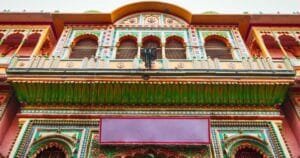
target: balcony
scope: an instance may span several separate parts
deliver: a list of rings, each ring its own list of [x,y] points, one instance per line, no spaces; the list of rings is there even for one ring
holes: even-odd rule
[[[156,75],[208,75],[247,75],[245,76],[254,75],[287,75],[289,76],[294,75],[294,71],[289,59],[276,60],[272,60],[268,58],[245,58],[241,60],[220,60],[216,58],[214,60],[210,59],[204,60],[190,60],[180,59],[174,60],[162,59],[158,59],[152,62],[151,69],[145,67],[144,61],[140,59],[126,59],[104,60],[99,58],[69,59],[62,59],[58,57],[50,57],[36,56],[31,58],[24,58],[14,57],[11,59],[7,73],[12,74],[26,73],[27,74],[33,73],[46,74],[97,74],[126,74],[139,75],[143,74]]]
[[[252,59],[248,58],[240,61],[234,60],[220,60],[216,59],[200,60],[177,60],[157,59],[152,64],[151,69],[145,67],[143,61],[138,59],[128,60],[104,60],[96,58],[72,59],[61,59],[58,57],[34,57],[29,59],[23,58],[13,57],[7,70],[8,82],[11,82],[17,93],[21,103],[36,105],[44,104],[48,105],[53,104],[82,105],[172,105],[176,104],[193,105],[267,105],[272,106],[281,104],[289,86],[292,82],[295,74],[293,68],[288,59],[280,60],[271,60],[267,58]]]

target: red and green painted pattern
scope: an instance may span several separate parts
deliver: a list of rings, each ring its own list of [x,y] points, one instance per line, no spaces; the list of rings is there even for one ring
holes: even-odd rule
[[[55,104],[78,105],[133,105],[267,105],[274,106],[282,103],[285,97],[289,84],[285,83],[278,83],[274,84],[268,83],[263,84],[255,83],[228,83],[222,82],[218,83],[210,82],[118,82],[114,81],[106,82],[95,81],[91,82],[85,81],[78,82],[78,81],[53,81],[49,82],[13,82],[12,84],[16,92],[20,102],[30,104]]]

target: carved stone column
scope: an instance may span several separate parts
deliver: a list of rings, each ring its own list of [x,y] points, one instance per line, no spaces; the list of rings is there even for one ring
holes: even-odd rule
[[[7,30],[4,34],[2,38],[0,40],[0,45],[2,45],[2,44],[9,34],[10,32],[10,30]]]
[[[142,43],[140,41],[138,44],[137,57],[135,58],[140,59],[141,57],[141,51]]]
[[[185,49],[186,59],[191,59],[191,57],[189,52],[189,48],[186,44],[185,46]]]
[[[166,59],[165,50],[165,43],[162,43],[162,59]]]

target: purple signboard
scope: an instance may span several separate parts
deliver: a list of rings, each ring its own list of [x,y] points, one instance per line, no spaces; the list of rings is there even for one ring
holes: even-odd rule
[[[100,119],[100,129],[99,138],[100,144],[112,145],[115,144],[155,144],[178,145],[189,145],[210,144],[210,122],[209,118],[198,118],[176,117],[174,118],[170,117],[166,118],[162,117],[154,118],[138,118],[134,117],[130,118],[104,118]]]

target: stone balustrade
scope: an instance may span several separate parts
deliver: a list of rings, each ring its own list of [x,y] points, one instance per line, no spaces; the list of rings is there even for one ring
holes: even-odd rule
[[[268,58],[245,58],[241,60],[222,60],[217,58],[213,59],[208,58],[207,60],[176,60],[160,59],[153,61],[151,69],[145,68],[143,60],[140,59],[108,60],[98,58],[70,59],[62,59],[59,57],[50,57],[36,56],[31,58],[25,58],[13,57],[10,61],[9,65],[8,72],[27,71],[36,71],[40,72],[47,71],[82,71],[86,72],[89,71],[99,71],[103,70],[108,71],[128,71],[132,70],[139,71],[183,71],[206,72],[217,72],[224,73],[228,72],[243,73],[289,73],[293,72],[293,67],[289,59],[275,60]]]

